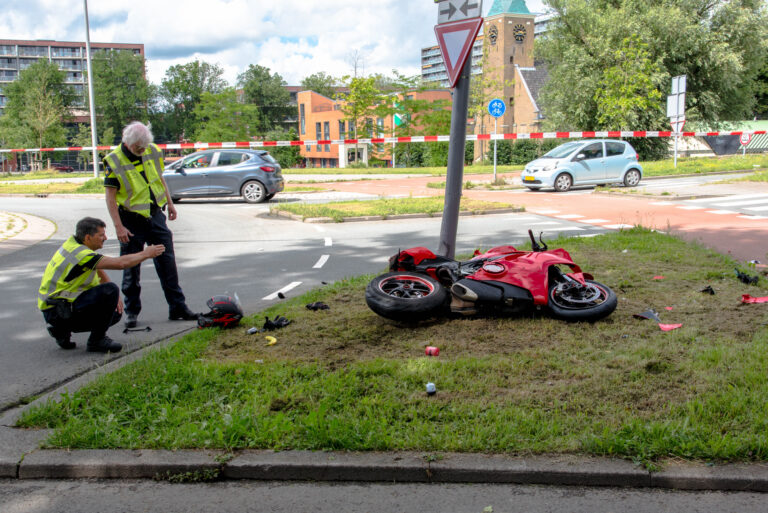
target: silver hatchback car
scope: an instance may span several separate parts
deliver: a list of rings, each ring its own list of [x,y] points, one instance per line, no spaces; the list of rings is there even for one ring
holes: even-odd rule
[[[251,203],[260,203],[270,199],[278,192],[284,190],[284,182],[279,164],[267,151],[229,148],[220,148],[201,151],[188,155],[166,167],[163,176],[168,186],[171,197],[174,202],[184,198],[218,197],[237,197],[242,196],[245,201]]]
[[[588,140],[565,143],[553,149],[541,157],[527,164],[521,175],[522,184],[532,190],[538,190],[542,188],[553,188],[559,192],[568,191],[573,185],[592,185],[622,183],[628,187],[637,186],[642,177],[642,167],[638,161],[638,154],[628,142],[619,140]]]

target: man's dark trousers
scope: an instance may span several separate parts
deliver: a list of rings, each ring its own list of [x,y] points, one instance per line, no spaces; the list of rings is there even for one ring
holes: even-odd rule
[[[54,327],[55,332],[65,337],[70,333],[90,332],[89,341],[97,342],[104,338],[109,327],[119,322],[122,316],[116,310],[119,298],[120,291],[115,283],[108,282],[89,289],[80,294],[72,304],[72,313],[70,319],[62,319],[57,315],[56,308],[51,308],[43,311],[43,315],[47,323]]]
[[[154,258],[153,262],[171,312],[185,308],[185,297],[179,285],[172,235],[166,224],[166,216],[159,208],[148,218],[125,210],[120,207],[119,212],[122,223],[133,235],[129,237],[129,242],[120,244],[120,256],[137,253],[143,250],[146,244],[163,244],[166,250],[159,256]],[[122,291],[124,295],[125,309],[126,315],[138,315],[141,310],[140,264],[123,271]]]

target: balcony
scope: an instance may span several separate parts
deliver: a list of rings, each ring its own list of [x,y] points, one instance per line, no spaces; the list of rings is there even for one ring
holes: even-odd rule
[[[20,56],[43,57],[48,57],[48,47],[32,46],[19,46],[18,48]]]
[[[69,73],[65,80],[66,83],[73,83],[82,84],[84,81],[84,76],[81,74],[72,74],[71,76]]]
[[[83,68],[81,61],[73,61],[69,60],[63,61],[57,60],[53,62],[62,70],[69,71],[81,71]]]
[[[78,58],[82,57],[81,50],[80,48],[59,48],[53,47],[51,50],[51,57],[56,58]]]
[[[17,54],[15,45],[0,45],[0,55],[7,56],[16,56]]]
[[[11,72],[5,71],[7,72],[0,72],[0,81],[13,81],[17,78],[17,74],[14,70],[14,72]]]

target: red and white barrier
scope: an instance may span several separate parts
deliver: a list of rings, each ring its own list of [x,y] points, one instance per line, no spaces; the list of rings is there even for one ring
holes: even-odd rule
[[[425,142],[449,142],[449,135],[438,135],[436,136],[415,136],[357,139],[321,140],[272,141],[216,142],[180,143],[158,144],[159,148],[164,150],[185,149],[234,148],[254,148],[296,146],[372,144],[410,143]],[[523,134],[514,133],[502,134],[473,134],[466,137],[466,141],[487,140],[562,139],[597,138],[646,138],[659,137],[663,138],[674,137],[675,133],[671,131],[581,131],[579,132],[542,132]],[[81,147],[30,148],[18,149],[0,149],[0,153],[45,152],[64,151],[92,151],[92,147]],[[732,131],[728,132],[682,132],[678,135],[685,137],[724,136],[730,135],[739,136],[743,134],[766,134],[768,131]],[[117,146],[98,146],[97,150],[111,150]]]

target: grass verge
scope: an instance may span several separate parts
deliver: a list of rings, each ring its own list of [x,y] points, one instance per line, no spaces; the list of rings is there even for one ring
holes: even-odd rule
[[[103,178],[92,178],[85,182],[79,183],[64,182],[62,183],[32,183],[28,184],[18,183],[0,183],[0,194],[104,194]]]
[[[608,319],[595,323],[566,323],[538,315],[503,318],[440,319],[412,325],[399,325],[375,316],[365,305],[362,294],[369,276],[348,279],[288,300],[248,319],[232,331],[200,330],[75,392],[27,412],[19,422],[19,426],[55,428],[45,446],[68,448],[250,448],[336,450],[396,450],[531,453],[578,453],[619,456],[649,463],[664,457],[737,461],[768,460],[768,341],[766,305],[740,305],[740,294],[765,295],[765,278],[755,287],[736,281],[732,259],[663,234],[634,229],[592,238],[552,241],[551,247],[564,246],[579,264],[617,292],[620,306]],[[264,334],[248,335],[246,329],[277,313],[293,320],[293,324],[274,333],[278,343],[267,347]],[[664,333],[652,322],[631,317],[651,306],[661,312],[662,321],[683,323],[680,329]],[[309,311],[304,304],[319,300],[328,303],[330,310]],[[424,345],[440,346],[440,357],[424,357]],[[438,394],[426,396],[424,383],[435,382]],[[699,292],[707,285],[714,287],[715,296]]]
[[[342,222],[345,217],[377,216],[388,217],[395,215],[410,214],[426,214],[430,215],[442,213],[444,205],[444,197],[431,197],[427,198],[407,198],[336,202],[320,204],[291,203],[281,204],[270,208],[271,214],[281,211],[300,216],[304,219],[326,217],[331,218],[337,222]],[[479,213],[493,210],[513,208],[511,204],[484,201],[461,198],[460,211]]]

